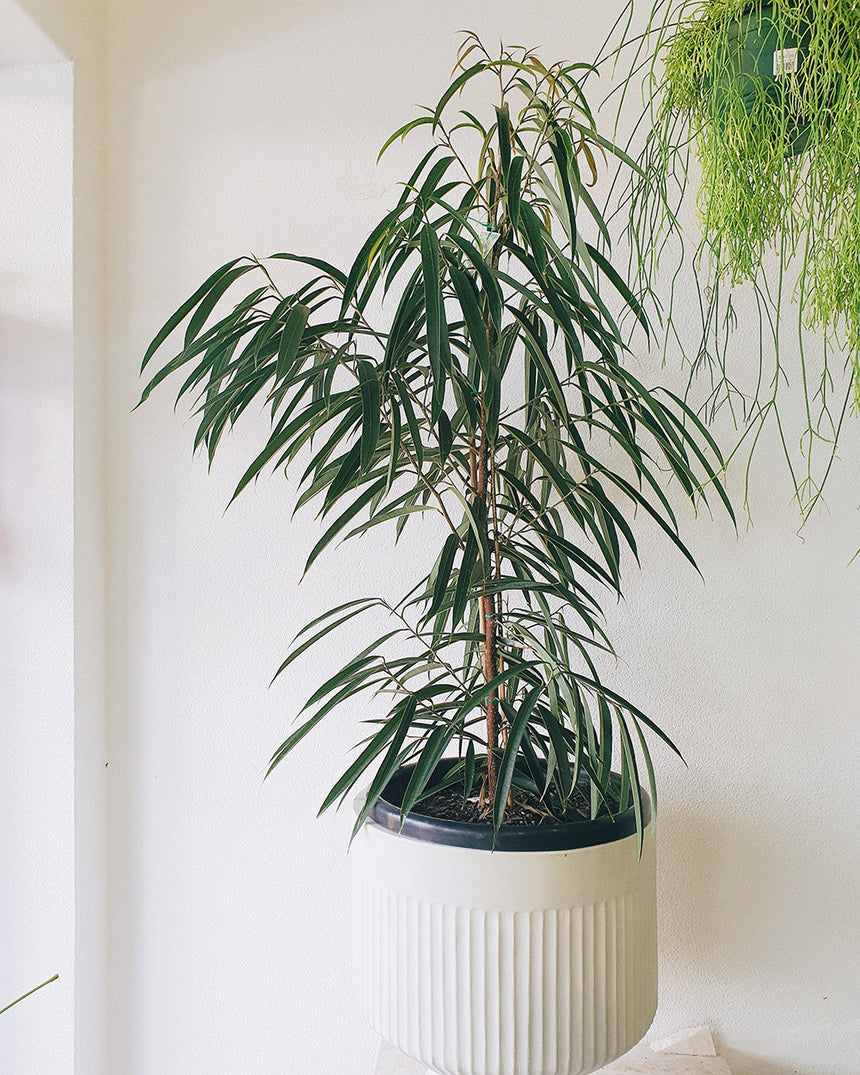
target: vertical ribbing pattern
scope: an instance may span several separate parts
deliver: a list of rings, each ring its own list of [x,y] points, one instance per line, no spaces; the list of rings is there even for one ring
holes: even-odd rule
[[[370,876],[358,873],[354,890],[356,933],[356,981],[361,1012],[385,1039],[443,1075],[584,1075],[629,1050],[648,1029],[656,1003],[656,966],[652,898],[627,891],[613,898],[580,905],[527,911],[491,910],[428,901],[398,890],[383,891]]]

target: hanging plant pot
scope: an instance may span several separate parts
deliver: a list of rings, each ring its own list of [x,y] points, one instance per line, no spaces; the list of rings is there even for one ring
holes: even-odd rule
[[[711,78],[712,121],[730,138],[731,125],[738,120],[737,104],[751,123],[767,121],[766,115],[783,118],[782,134],[786,153],[792,156],[803,152],[809,140],[810,122],[804,103],[811,31],[809,18],[798,17],[789,24],[775,19],[773,3],[750,3],[736,16],[728,20],[724,40],[715,52]]]
[[[683,148],[691,137],[702,169],[699,198],[704,236],[733,285],[756,277],[769,249],[778,248],[784,263],[797,253],[804,258],[801,315],[805,322],[830,326],[843,317],[850,334],[856,330],[857,303],[846,290],[833,287],[843,268],[834,271],[834,246],[849,263],[860,238],[853,206],[858,106],[856,90],[860,73],[860,13],[843,4],[823,6],[806,0],[775,0],[771,3],[741,3],[736,0],[708,0],[682,17],[665,45],[665,75],[659,91],[661,104],[652,139],[661,150],[653,157],[669,169],[684,169]]]
[[[709,365],[712,379],[705,407],[709,413],[727,401],[746,421],[740,437],[754,450],[761,441],[754,429],[770,419],[783,430],[783,401],[796,394],[808,424],[795,440],[805,461],[797,458],[788,438],[782,439],[798,503],[805,515],[819,502],[853,393],[860,405],[860,6],[853,0],[653,0],[649,34],[656,54],[644,77],[643,97],[654,104],[643,144],[635,136],[629,148],[642,166],[642,176],[632,178],[625,208],[630,218],[629,244],[639,253],[640,288],[658,290],[668,266],[691,265],[703,298],[701,330],[691,342],[670,331],[665,335],[686,350],[696,374]],[[730,346],[738,308],[735,289],[745,285],[758,310],[758,356],[750,364],[748,347]],[[695,185],[699,212],[700,238],[683,225],[682,204]],[[799,345],[803,375],[783,366],[783,356],[791,362]],[[663,312],[667,324],[673,324],[674,275],[672,290]],[[843,367],[853,371],[852,383],[839,386]],[[784,316],[792,302],[794,317]]]
[[[356,984],[360,1011],[385,1040],[442,1075],[584,1075],[626,1053],[646,1034],[657,1004],[656,927],[656,872],[653,836],[646,830],[640,858],[633,809],[606,818],[536,826],[503,825],[493,846],[493,826],[410,815],[401,823],[399,804],[411,774],[411,766],[399,772],[352,844]]]

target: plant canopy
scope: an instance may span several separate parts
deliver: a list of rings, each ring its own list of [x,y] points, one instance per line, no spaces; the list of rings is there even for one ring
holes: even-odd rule
[[[620,596],[624,553],[637,555],[631,516],[648,516],[690,561],[665,485],[667,477],[691,500],[712,492],[731,510],[720,482],[721,455],[702,423],[678,396],[638,381],[618,318],[631,315],[646,340],[648,319],[610,260],[609,232],[589,189],[607,155],[636,166],[598,131],[580,84],[586,64],[544,64],[532,50],[504,47],[492,57],[471,33],[465,38],[451,82],[436,105],[396,131],[386,144],[423,132],[426,147],[395,206],[379,221],[345,271],[315,256],[278,253],[266,264],[249,257],[221,266],[169,319],[145,353],[144,369],[184,322],[182,347],[148,381],[142,399],[172,374],[182,378],[177,397],[193,399],[199,423],[194,442],[213,456],[223,434],[255,400],[267,403],[271,433],[236,487],[236,496],[267,467],[300,473],[297,508],[314,503],[325,526],[305,565],[309,569],[330,544],[384,525],[399,533],[429,512],[445,526],[432,568],[398,604],[372,595],[333,607],[303,628],[277,674],[339,627],[375,608],[391,618],[387,630],[324,680],[297,717],[297,725],[271,759],[270,771],[337,706],[367,691],[390,698],[387,714],[373,719],[352,763],[333,785],[321,809],[344,800],[365,773],[370,781],[357,829],[400,765],[416,764],[401,806],[404,816],[441,784],[457,780],[498,829],[509,802],[523,791],[538,797],[548,818],[570,818],[575,789],[584,784],[592,815],[634,807],[642,829],[641,775],[655,790],[647,734],[670,740],[646,714],[601,682],[594,655],[611,648],[601,618],[600,595]],[[308,267],[308,282],[285,295],[273,280],[279,258]],[[484,118],[459,104],[463,92],[484,101],[488,85],[497,98]],[[227,313],[220,304],[234,284],[249,277],[256,283]],[[453,768],[437,767],[443,756],[457,758]]]

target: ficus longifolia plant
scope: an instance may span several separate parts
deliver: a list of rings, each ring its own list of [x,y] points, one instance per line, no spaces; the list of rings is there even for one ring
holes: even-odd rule
[[[606,160],[636,165],[599,132],[581,87],[588,65],[543,62],[534,51],[514,46],[491,55],[475,35],[466,34],[451,81],[436,105],[398,129],[385,144],[424,137],[424,150],[395,205],[372,230],[346,270],[315,256],[279,252],[270,259],[240,258],[221,267],[170,317],[145,353],[145,370],[185,324],[183,343],[147,382],[142,399],[167,377],[180,377],[178,399],[193,399],[198,420],[195,442],[213,456],[222,436],[253,401],[264,401],[271,420],[267,439],[237,484],[235,497],[267,467],[299,475],[298,509],[313,502],[324,527],[305,565],[308,569],[332,542],[385,526],[398,535],[425,513],[440,517],[445,530],[431,569],[399,603],[373,596],[352,599],[320,615],[300,632],[277,673],[344,624],[376,608],[389,618],[386,631],[325,679],[296,717],[297,725],[271,759],[270,771],[337,706],[365,692],[382,693],[391,701],[386,715],[371,717],[354,759],[330,790],[321,809],[344,800],[360,779],[369,780],[356,830],[400,766],[414,764],[402,805],[404,815],[442,785],[458,785],[498,829],[509,803],[525,792],[553,820],[634,807],[641,835],[644,811],[640,781],[655,786],[646,733],[670,740],[647,715],[602,682],[594,654],[611,649],[602,621],[600,595],[621,596],[623,554],[637,555],[632,515],[648,516],[689,559],[665,485],[669,478],[692,501],[713,493],[732,512],[719,479],[721,455],[702,423],[676,394],[638,381],[620,318],[633,317],[646,344],[649,323],[639,302],[610,261],[610,235],[590,188]],[[276,283],[278,262],[287,260],[307,268],[308,282],[286,294]],[[245,278],[255,282],[238,300],[225,298]],[[481,115],[463,103],[488,100]],[[457,759],[442,774],[441,758]]]

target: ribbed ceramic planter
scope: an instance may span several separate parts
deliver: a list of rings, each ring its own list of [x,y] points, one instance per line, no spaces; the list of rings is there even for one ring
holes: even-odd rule
[[[640,860],[633,818],[622,814],[613,822],[583,823],[503,832],[496,847],[531,838],[534,847],[567,841],[567,848],[492,851],[438,840],[464,841],[463,829],[483,828],[410,819],[399,834],[397,810],[383,808],[363,826],[352,845],[355,973],[360,1011],[385,1040],[442,1075],[586,1075],[626,1052],[644,1036],[657,1005],[655,865],[653,838],[647,833]]]

